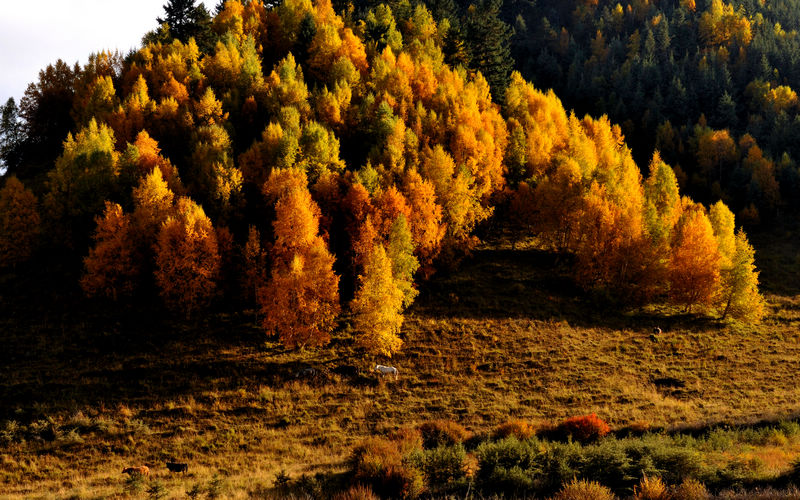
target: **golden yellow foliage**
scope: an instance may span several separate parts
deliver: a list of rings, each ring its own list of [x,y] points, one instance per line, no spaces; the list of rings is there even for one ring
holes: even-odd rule
[[[381,244],[374,246],[364,267],[364,274],[359,277],[360,286],[351,305],[354,327],[357,332],[356,343],[372,353],[390,357],[399,350],[402,344],[399,334],[403,320],[402,311],[404,294],[396,285],[392,275],[392,264]]]

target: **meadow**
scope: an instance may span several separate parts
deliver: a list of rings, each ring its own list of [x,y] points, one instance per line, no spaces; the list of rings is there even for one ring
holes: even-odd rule
[[[345,316],[332,343],[321,349],[289,351],[258,329],[254,311],[232,314],[219,309],[189,323],[168,315],[100,303],[87,304],[76,290],[55,284],[48,288],[49,301],[25,300],[42,274],[8,275],[0,285],[0,329],[3,333],[0,382],[0,498],[246,498],[276,495],[282,485],[295,485],[303,491],[323,491],[328,483],[345,484],[348,458],[354,446],[369,436],[383,436],[433,420],[453,420],[480,438],[508,420],[523,420],[542,430],[568,417],[595,413],[609,424],[616,439],[651,439],[696,450],[702,468],[740,471],[738,484],[783,485],[800,451],[799,409],[800,387],[796,382],[800,361],[800,282],[797,278],[797,229],[790,227],[752,235],[770,312],[760,325],[725,322],[664,307],[620,311],[598,294],[585,294],[569,280],[570,258],[537,251],[531,243],[512,246],[503,238],[490,238],[455,270],[439,272],[421,287],[421,295],[405,316],[403,350],[391,360],[370,357],[353,347],[352,331]],[[153,472],[144,482],[132,481],[120,472],[126,466],[147,464]],[[383,378],[371,370],[376,362],[397,366],[400,379]],[[188,474],[170,474],[163,463],[169,459],[189,463]]]

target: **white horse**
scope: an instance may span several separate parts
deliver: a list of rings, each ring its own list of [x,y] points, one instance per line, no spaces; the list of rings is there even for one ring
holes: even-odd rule
[[[391,366],[387,366],[379,364],[375,366],[375,370],[383,375],[392,374],[394,375],[394,379],[397,380],[398,376],[398,371],[395,367]]]

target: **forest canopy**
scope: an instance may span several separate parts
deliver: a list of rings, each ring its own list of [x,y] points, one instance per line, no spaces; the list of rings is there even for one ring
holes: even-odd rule
[[[661,148],[638,166],[625,139],[629,129],[637,143],[641,124],[613,123],[627,112],[596,106],[597,117],[570,112],[553,90],[542,91],[510,67],[510,29],[501,19],[500,3],[487,0],[459,11],[455,6],[401,2],[340,7],[329,0],[286,0],[274,6],[257,1],[227,0],[212,14],[170,1],[164,25],[144,37],[142,48],[127,55],[96,53],[83,67],[59,61],[43,70],[17,107],[12,99],[3,107],[2,158],[7,169],[0,192],[0,265],[5,271],[60,255],[80,271],[75,281],[91,299],[162,306],[190,318],[214,304],[257,312],[261,328],[291,348],[328,343],[341,318],[349,318],[358,344],[373,353],[389,357],[401,347],[402,315],[416,297],[418,283],[443,266],[453,266],[477,244],[476,230],[491,223],[510,227],[513,240],[534,239],[541,248],[572,256],[575,283],[627,306],[666,302],[691,310],[756,321],[764,313],[752,248],[722,198],[733,202],[735,168],[745,168],[773,208],[782,202],[774,161],[758,145],[764,138],[753,130],[714,128],[702,117],[690,129],[650,115]],[[539,42],[557,69],[561,57],[581,57],[580,34],[594,41],[594,61],[577,61],[599,77],[617,66],[604,60],[630,56],[629,72],[642,65],[641,59],[675,62],[672,53],[646,53],[669,20],[654,21],[656,7],[643,6],[609,10],[595,1],[566,14],[559,22],[580,22],[584,31],[597,12],[610,13],[603,30],[551,36],[544,28],[516,29],[514,51]],[[714,0],[701,30],[698,67],[717,68],[760,42],[763,31],[738,9]],[[765,79],[750,91],[781,117],[795,109],[796,98],[782,80]],[[640,47],[619,49],[623,35],[643,17],[652,25]],[[718,203],[707,207],[680,193],[697,174],[709,187],[699,199]],[[668,12],[696,13],[683,3]],[[621,95],[602,102],[637,102]],[[556,86],[537,74],[533,81]]]

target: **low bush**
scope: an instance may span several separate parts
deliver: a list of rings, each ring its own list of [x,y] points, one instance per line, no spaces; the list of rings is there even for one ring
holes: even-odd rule
[[[434,449],[419,451],[411,455],[410,462],[423,472],[429,490],[439,493],[451,491],[462,485],[466,476],[466,451],[462,445],[446,447],[439,447]]]
[[[596,440],[604,436],[610,432],[610,426],[594,413],[589,415],[572,417],[565,420],[555,428],[555,434],[563,439],[571,438],[571,439],[582,442],[588,442]]]
[[[394,442],[381,438],[368,438],[353,450],[349,462],[354,481],[368,485],[374,492],[383,497],[388,496],[406,498],[415,498],[421,494],[424,488],[422,473],[417,469],[404,462],[402,455]]]
[[[458,423],[447,420],[436,420],[423,423],[419,428],[422,435],[423,447],[427,449],[436,448],[442,446],[451,446],[462,443],[470,437],[470,432]]]
[[[510,496],[527,494],[532,493],[536,484],[536,477],[542,474],[540,451],[538,442],[530,441],[520,441],[512,436],[496,442],[488,442],[479,446],[475,452],[478,462],[477,482],[480,489],[487,493],[500,493]]]
[[[553,497],[553,500],[614,500],[617,498],[610,489],[594,481],[581,480],[573,479],[572,481],[564,485],[560,491]]]
[[[513,436],[520,440],[528,439],[534,435],[534,429],[528,422],[521,420],[510,420],[497,426],[494,430],[492,436],[496,439],[502,439],[509,436]]]
[[[419,429],[411,427],[402,427],[390,435],[389,438],[391,441],[395,442],[402,456],[407,455],[417,450],[421,450],[423,447],[423,443],[422,434]]]
[[[635,466],[623,443],[615,439],[609,439],[592,445],[588,445],[581,448],[581,459],[577,462],[581,471],[580,476],[589,478],[607,486],[618,493],[623,494],[629,494],[637,479],[642,476]]]

